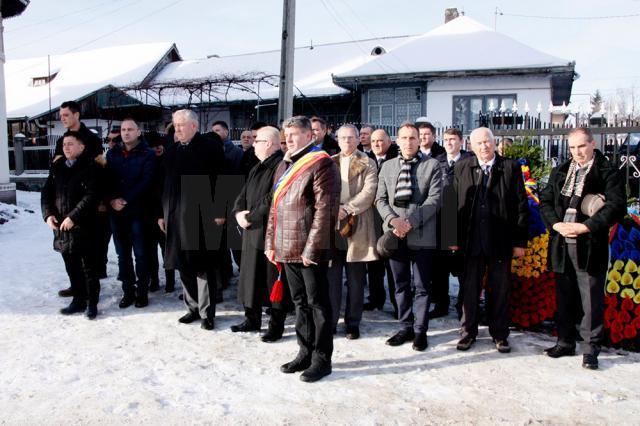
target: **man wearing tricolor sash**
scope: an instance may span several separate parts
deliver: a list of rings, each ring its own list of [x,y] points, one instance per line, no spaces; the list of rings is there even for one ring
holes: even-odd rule
[[[311,121],[302,115],[287,119],[283,124],[288,151],[275,173],[273,198],[265,240],[265,256],[285,271],[296,312],[296,333],[299,349],[296,359],[281,366],[281,372],[292,373],[303,371],[301,381],[314,382],[331,373],[331,357],[333,349],[333,339],[331,321],[332,315],[327,277],[328,264],[334,253],[333,233],[338,214],[340,191],[340,177],[338,169],[327,153],[313,145]]]

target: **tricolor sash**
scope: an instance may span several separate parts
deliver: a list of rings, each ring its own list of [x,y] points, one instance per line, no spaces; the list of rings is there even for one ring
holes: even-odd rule
[[[272,205],[273,213],[273,222],[274,250],[275,248],[277,217],[277,208],[279,203],[297,178],[319,161],[325,158],[331,158],[326,152],[315,146],[311,150],[290,166],[274,185]],[[276,266],[279,275],[272,289],[270,296],[270,301],[275,303],[282,301],[282,282],[281,280],[282,266],[281,262],[276,262]],[[269,259],[271,262],[275,259]]]

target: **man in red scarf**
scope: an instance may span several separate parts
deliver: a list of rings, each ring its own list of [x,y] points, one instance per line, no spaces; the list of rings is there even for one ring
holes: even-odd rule
[[[296,309],[296,333],[300,351],[294,360],[281,366],[281,372],[292,373],[303,371],[301,381],[314,382],[331,373],[331,357],[333,349],[333,339],[331,321],[332,315],[327,277],[328,263],[332,256],[335,243],[332,238],[338,213],[340,190],[340,177],[338,169],[327,153],[316,147],[312,140],[313,136],[310,120],[302,115],[287,119],[283,124],[288,151],[275,173],[274,197],[265,238],[265,254],[269,260],[284,267],[293,301]]]

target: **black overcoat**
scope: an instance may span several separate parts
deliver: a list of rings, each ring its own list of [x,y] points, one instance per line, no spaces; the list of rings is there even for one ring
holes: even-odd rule
[[[221,141],[216,134],[203,135],[197,132],[188,144],[175,143],[166,149],[164,157],[164,177],[162,197],[162,214],[165,220],[166,232],[165,269],[174,269],[187,268],[201,272],[206,271],[216,260],[220,242],[222,227],[213,224],[213,219],[226,216],[225,212],[226,206],[215,199],[217,178],[225,166]]]
[[[600,151],[596,150],[594,163],[589,173],[585,178],[582,198],[588,194],[604,194],[606,198],[605,206],[590,218],[586,216],[578,209],[577,221],[585,224],[591,232],[578,236],[577,241],[578,265],[592,274],[606,272],[608,264],[608,234],[611,226],[622,219],[626,212],[626,201],[624,184],[621,173],[614,164],[608,161]],[[540,192],[540,212],[550,234],[548,254],[548,262],[552,271],[558,273],[564,273],[566,260],[565,239],[553,229],[553,224],[563,221],[565,211],[568,207],[570,198],[562,195],[561,191],[566,179],[571,159],[552,170],[548,183]]]
[[[97,176],[98,168],[93,159],[85,155],[81,155],[71,168],[65,164],[66,159],[62,157],[53,162],[50,169],[49,175],[41,192],[41,204],[43,219],[45,220],[52,215],[56,218],[59,226],[67,216],[74,222],[74,227],[68,231],[54,230],[54,249],[62,253],[76,253],[91,249],[91,237],[94,233],[97,205],[99,201],[99,196]]]
[[[499,259],[508,260],[512,258],[513,247],[527,247],[528,211],[528,203],[520,166],[516,161],[502,157],[496,154],[489,184],[490,216],[491,242],[493,254]],[[473,223],[474,203],[479,198],[482,185],[482,171],[479,165],[477,157],[473,156],[458,161],[454,167],[454,188],[457,194],[458,210],[458,243],[459,249],[466,253],[466,249],[470,247],[469,240]]]
[[[271,205],[274,174],[284,155],[281,151],[277,151],[262,162],[254,166],[249,173],[246,183],[235,201],[233,213],[248,210],[247,220],[252,225],[243,231],[242,248],[242,261],[238,286],[238,299],[245,307],[258,308],[264,305],[268,305],[268,297],[278,274],[274,265],[267,261],[264,251],[264,239]],[[281,303],[273,304],[275,308],[282,308]],[[286,284],[283,289],[288,292]],[[289,299],[284,296],[283,301]]]

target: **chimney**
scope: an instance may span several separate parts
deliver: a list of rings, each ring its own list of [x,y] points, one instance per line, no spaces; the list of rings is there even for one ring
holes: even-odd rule
[[[459,13],[457,8],[447,8],[445,11],[445,24],[449,22],[458,17],[459,17]]]

